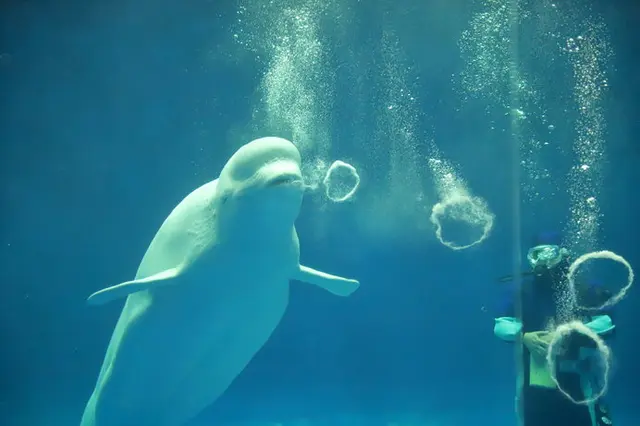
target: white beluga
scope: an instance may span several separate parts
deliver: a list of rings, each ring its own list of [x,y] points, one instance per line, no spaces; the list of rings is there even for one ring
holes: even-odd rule
[[[289,280],[296,280],[311,283],[339,296],[350,296],[359,286],[359,282],[315,270],[299,264],[299,243],[294,223],[299,213],[305,188],[302,180],[300,155],[296,147],[285,139],[270,137],[255,140],[241,147],[228,161],[217,179],[196,189],[178,204],[163,223],[150,244],[139,266],[135,279],[99,291],[89,296],[88,303],[96,305],[127,298],[111,338],[95,388],[85,408],[80,426],[182,426],[221,396],[269,338],[283,316],[289,300]]]

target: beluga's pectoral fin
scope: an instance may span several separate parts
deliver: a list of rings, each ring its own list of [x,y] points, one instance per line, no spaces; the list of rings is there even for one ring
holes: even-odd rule
[[[125,298],[130,294],[145,290],[158,285],[166,285],[171,283],[179,274],[179,268],[171,268],[150,276],[135,280],[124,282],[98,291],[89,296],[87,300],[88,304],[93,305],[101,305],[117,299]]]
[[[344,297],[349,296],[358,289],[360,285],[359,281],[329,274],[324,272],[313,269],[304,265],[300,265],[298,271],[291,278],[296,280],[313,284],[326,290],[333,294]]]

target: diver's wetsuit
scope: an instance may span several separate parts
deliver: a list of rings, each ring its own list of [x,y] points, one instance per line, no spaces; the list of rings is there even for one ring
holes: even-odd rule
[[[552,389],[541,387],[529,386],[530,362],[530,352],[524,344],[522,361],[524,377],[521,398],[524,426],[591,426],[591,417],[587,406],[574,404],[556,389]],[[545,330],[550,320],[555,317],[558,295],[553,282],[542,282],[553,280],[554,275],[549,272],[543,276],[536,276],[522,287],[521,297],[522,303],[521,320],[523,333]],[[583,396],[581,388],[579,375],[574,373],[565,373],[566,377],[557,377],[562,381],[564,389],[572,395]]]
[[[523,375],[523,384],[520,396],[523,426],[592,426],[592,417],[588,406],[575,404],[571,401],[557,389],[533,386],[529,385],[530,381],[530,353],[527,347],[523,345],[522,355]],[[558,267],[541,275],[531,277],[522,283],[522,289],[520,293],[522,306],[521,312],[522,334],[529,332],[545,330],[551,320],[557,316],[557,306],[562,306],[559,293],[555,288],[555,282],[561,282],[562,276],[566,271],[567,265],[558,265]],[[557,372],[557,379],[562,384],[562,388],[576,399],[581,400],[585,398],[581,387],[580,376],[576,373]],[[596,426],[612,424],[608,422],[608,414],[604,424],[602,421],[604,405],[599,402],[596,406]],[[506,316],[515,316],[514,307],[510,306],[511,313]]]

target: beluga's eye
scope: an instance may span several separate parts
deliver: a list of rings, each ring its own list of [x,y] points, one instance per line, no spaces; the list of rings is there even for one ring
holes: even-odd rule
[[[284,184],[290,183],[294,180],[290,177],[284,176],[273,180],[270,182],[270,186],[276,186]]]
[[[268,183],[268,186],[275,186],[291,184],[299,180],[300,180],[299,176],[293,175],[284,175],[276,178],[272,180]]]
[[[230,194],[227,192],[220,196],[220,205],[224,205],[229,199],[230,198]]]

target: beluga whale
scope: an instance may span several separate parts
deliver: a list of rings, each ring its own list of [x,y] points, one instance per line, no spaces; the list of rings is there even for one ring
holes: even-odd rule
[[[83,413],[81,426],[183,426],[221,396],[266,342],[281,320],[288,304],[290,280],[311,283],[337,296],[350,296],[359,286],[359,281],[322,272],[299,263],[300,246],[294,223],[299,213],[305,189],[302,177],[300,153],[292,142],[281,138],[267,137],[249,142],[237,150],[225,164],[218,178],[194,190],[175,207],[158,230],[142,259],[134,279],[94,292],[88,299],[89,304],[96,305],[127,298],[108,345],[96,384]]]

